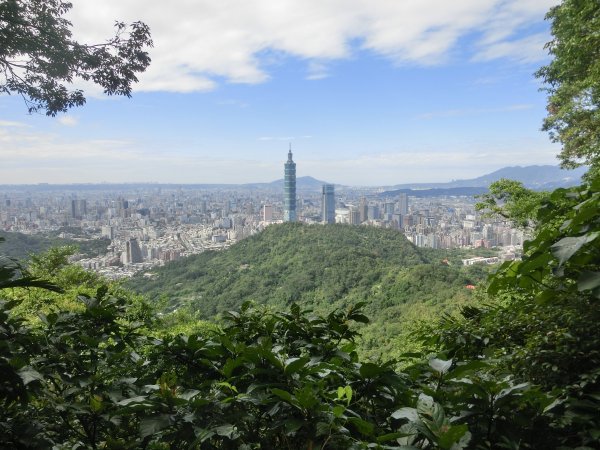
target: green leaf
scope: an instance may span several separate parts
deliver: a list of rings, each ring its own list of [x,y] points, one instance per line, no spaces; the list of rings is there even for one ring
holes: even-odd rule
[[[442,429],[447,422],[444,410],[443,410],[442,406],[437,403],[434,402],[432,406],[432,413],[431,413],[433,421],[438,429]]]
[[[194,397],[200,393],[200,391],[195,389],[189,389],[180,394],[179,393],[179,397],[185,400],[189,400]]]
[[[593,241],[600,236],[600,232],[593,232],[585,235],[573,237],[569,236],[562,239],[553,245],[552,244],[551,250],[553,254],[559,261],[560,265],[562,265],[566,262],[583,246]]]
[[[407,419],[412,422],[414,422],[418,420],[419,419],[417,411],[415,408],[408,407],[404,407],[397,410],[393,413],[392,413],[391,417],[395,419],[403,419],[403,418]]]
[[[565,400],[561,399],[557,399],[559,398],[555,399],[543,409],[543,413],[546,413],[554,408],[559,405],[563,404]]]
[[[136,396],[119,401],[118,404],[122,406],[125,406],[131,403],[139,403],[144,402],[148,399],[147,398],[146,396]]]
[[[146,438],[146,437],[154,434],[170,425],[170,419],[169,415],[160,415],[155,417],[143,418],[140,422],[140,434],[141,438]]]
[[[434,408],[435,403],[432,397],[424,394],[420,394],[417,403],[417,411],[419,415],[433,416]]]
[[[462,437],[468,432],[468,426],[465,424],[460,424],[462,425],[450,426],[444,433],[440,435],[438,441],[438,445],[443,449],[448,449],[453,448],[455,444],[459,442]],[[457,448],[463,448],[462,446]]]
[[[361,365],[359,371],[360,375],[364,378],[373,378],[379,375],[386,370],[382,367],[373,363],[365,363]]]
[[[300,307],[297,303],[293,303],[290,308],[291,313],[295,316],[299,316],[300,314]]]
[[[346,409],[346,407],[342,405],[335,405],[332,410],[333,414],[336,418],[340,418],[344,413]]]
[[[455,379],[463,376],[466,374],[485,368],[489,367],[488,363],[481,361],[471,361],[465,364],[458,365],[447,375],[446,379]]]
[[[100,411],[102,408],[102,397],[98,395],[92,395],[94,396],[90,396],[90,400],[89,402],[91,411],[96,412]]]
[[[233,372],[237,367],[241,366],[244,362],[243,358],[239,358],[233,359],[228,358],[225,363],[223,365],[221,370],[224,375],[228,378],[232,376]]]
[[[556,291],[555,291],[551,289],[549,290],[544,290],[539,293],[535,298],[536,302],[537,302],[541,305],[545,305],[551,303],[556,297]]]
[[[331,427],[329,423],[323,422],[317,422],[316,427],[316,435],[319,436],[324,436],[330,434],[330,429]]]
[[[194,431],[197,438],[196,441],[197,443],[201,443],[211,438],[215,433],[211,430],[200,428],[195,428]]]
[[[600,272],[583,271],[579,277],[577,282],[578,290],[580,291],[591,290],[596,288],[600,286]]]
[[[366,316],[362,314],[352,314],[349,318],[357,322],[366,324],[370,322],[369,318]]]
[[[372,435],[374,430],[374,425],[364,420],[357,417],[352,417],[348,419],[348,423],[352,424],[361,434],[368,436]]]
[[[306,409],[310,409],[317,404],[318,404],[319,400],[315,395],[311,386],[307,385],[295,391],[295,397],[297,401],[300,406]]]
[[[310,360],[307,356],[302,358],[291,358],[285,361],[285,367],[284,372],[287,376],[297,372],[303,368]]]
[[[39,380],[43,380],[43,376],[38,372],[29,366],[25,366],[20,369],[17,373],[21,378],[24,385],[26,385],[34,381]]]
[[[447,361],[435,358],[434,358],[429,361],[429,365],[432,369],[441,374],[443,374],[447,373],[451,366],[452,366],[453,360],[447,360]]]
[[[469,443],[471,440],[472,435],[470,431],[466,431],[464,435],[460,438],[458,442],[454,443],[450,448],[450,450],[461,450],[467,447]]]
[[[521,391],[529,387],[529,383],[525,382],[526,383],[521,383],[501,390],[498,394],[496,398],[498,400],[499,400],[516,392]]]
[[[352,399],[353,395],[353,391],[351,387],[351,386],[346,385],[344,388],[344,392],[347,400],[347,404],[349,405]]]
[[[239,434],[237,431],[236,426],[232,424],[227,424],[220,426],[213,429],[213,430],[217,435],[226,437],[230,439],[235,439]]]
[[[237,388],[229,383],[227,382],[220,382],[215,384],[217,385],[215,386],[220,386],[224,387],[237,394],[238,392]]]
[[[403,437],[410,436],[410,434],[408,434],[400,432],[393,432],[395,433],[390,433],[383,435],[377,437],[377,442],[380,443],[387,442],[392,440],[396,440]]]
[[[294,418],[290,418],[285,420],[284,425],[285,428],[287,433],[294,433],[300,429],[304,424],[304,421]]]
[[[276,388],[272,388],[271,391],[272,393],[280,398],[285,401],[291,404],[295,404],[292,398],[292,396],[289,392]]]

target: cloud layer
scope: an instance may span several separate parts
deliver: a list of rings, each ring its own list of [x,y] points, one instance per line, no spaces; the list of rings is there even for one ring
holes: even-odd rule
[[[233,83],[262,83],[270,78],[270,65],[282,57],[296,57],[306,62],[307,79],[318,79],[329,76],[327,62],[350,57],[360,48],[388,58],[393,64],[435,65],[446,61],[461,39],[472,39],[470,60],[508,58],[523,62],[537,61],[545,56],[542,47],[546,35],[538,33],[522,35],[528,25],[539,22],[554,0],[223,0],[173,0],[169,2],[149,2],[145,0],[104,0],[100,2],[74,0],[70,18],[74,23],[76,37],[88,42],[98,42],[111,35],[114,20],[132,21],[141,20],[150,25],[155,46],[151,53],[153,64],[143,76],[137,90],[183,92],[214,90],[222,80]]]
[[[249,158],[237,159],[214,153],[193,153],[172,149],[149,151],[141,141],[129,140],[83,138],[76,140],[64,138],[58,134],[33,131],[27,125],[16,122],[0,121],[0,184],[48,183],[126,182],[233,183],[266,182],[281,178],[283,174],[283,160]],[[465,140],[441,151],[420,146],[383,152],[378,151],[337,157],[304,158],[297,154],[295,158],[299,176],[310,175],[322,180],[349,185],[389,185],[412,182],[448,181],[452,178],[471,178],[511,165],[555,164],[556,149],[542,137],[540,140],[524,139],[510,139],[490,145]],[[278,141],[280,137],[268,137]]]

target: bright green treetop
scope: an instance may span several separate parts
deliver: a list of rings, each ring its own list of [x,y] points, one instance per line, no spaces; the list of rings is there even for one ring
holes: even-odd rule
[[[544,122],[543,129],[549,132],[552,140],[562,144],[563,148],[559,155],[563,167],[575,167],[585,164],[597,165],[600,160],[600,2],[596,0],[566,0],[550,10],[546,17],[552,21],[552,30],[553,40],[546,45],[554,59],[535,74],[547,83],[548,101],[548,115]]]

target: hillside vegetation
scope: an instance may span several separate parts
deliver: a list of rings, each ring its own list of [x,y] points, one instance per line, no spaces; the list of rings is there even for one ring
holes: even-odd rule
[[[394,230],[339,225],[307,225],[287,223],[268,227],[262,232],[221,252],[208,252],[180,260],[136,277],[127,283],[128,287],[155,300],[165,296],[171,309],[181,308],[200,313],[200,317],[211,318],[226,311],[237,309],[248,300],[271,307],[277,311],[285,310],[294,302],[324,315],[337,308],[347,308],[360,302],[366,302],[365,309],[372,321],[362,329],[362,350],[387,359],[396,353],[399,343],[417,320],[435,317],[469,301],[473,295],[466,285],[479,283],[486,277],[486,269],[482,267],[463,267],[455,263],[451,265],[444,263],[442,252],[422,252],[407,241],[404,235]]]
[[[64,239],[57,236],[58,232],[47,234],[40,234],[30,235],[17,232],[10,232],[0,231],[0,238],[5,238],[1,250],[4,255],[22,260],[27,259],[29,255],[41,253],[51,248],[69,245],[75,245],[80,253],[90,257],[106,254],[110,239],[104,238],[86,240]]]

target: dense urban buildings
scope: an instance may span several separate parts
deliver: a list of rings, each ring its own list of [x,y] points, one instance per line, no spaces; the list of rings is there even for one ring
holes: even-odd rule
[[[266,183],[260,186],[136,185],[70,185],[0,186],[0,230],[30,234],[40,233],[79,240],[106,239],[108,247],[106,253],[94,256],[77,255],[76,260],[83,266],[112,278],[125,277],[191,254],[222,249],[271,225],[290,218],[311,224],[321,223],[331,212],[330,206],[324,216],[324,203],[334,205],[334,222],[341,224],[394,228],[403,234],[416,246],[447,249],[484,247],[497,249],[500,260],[518,257],[525,236],[523,230],[515,228],[509,221],[482,217],[474,208],[475,198],[467,196],[426,197],[421,194],[387,193],[379,189],[294,185],[294,197],[290,200],[291,190],[278,184]],[[286,174],[295,176],[295,163]]]
[[[284,166],[284,222],[294,222],[297,220],[296,203],[296,165],[292,158],[291,144],[288,154],[288,158]]]

